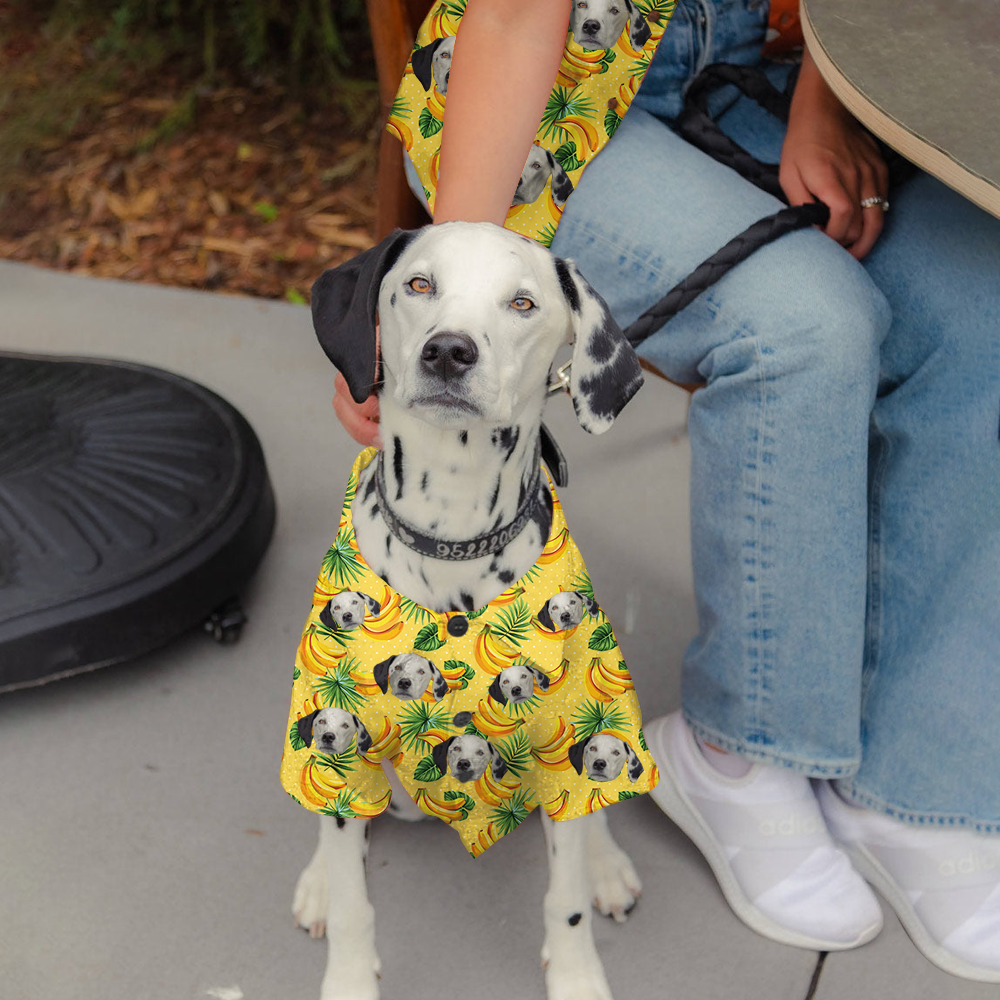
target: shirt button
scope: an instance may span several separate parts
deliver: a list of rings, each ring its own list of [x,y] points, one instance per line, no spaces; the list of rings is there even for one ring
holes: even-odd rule
[[[450,635],[457,638],[465,635],[469,627],[468,619],[462,615],[454,615],[448,621],[447,626],[447,630]]]

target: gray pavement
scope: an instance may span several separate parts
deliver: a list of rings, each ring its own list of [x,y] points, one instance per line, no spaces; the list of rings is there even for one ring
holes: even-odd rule
[[[190,376],[225,396],[245,414],[262,440],[277,498],[278,522],[272,547],[244,599],[251,619],[238,645],[224,648],[195,633],[139,660],[0,698],[0,999],[9,1000],[189,1000],[206,996],[271,1000],[317,997],[325,948],[291,926],[290,903],[295,878],[314,848],[316,819],[287,798],[277,779],[294,652],[321,558],[332,536],[355,446],[340,429],[330,407],[332,371],[315,342],[307,309],[263,301],[82,278],[0,262],[0,349],[130,359]],[[997,1000],[1000,989],[963,982],[936,970],[916,952],[890,910],[884,932],[867,947],[818,961],[818,955],[762,940],[731,915],[699,853],[651,801],[641,799],[615,807],[611,825],[641,871],[646,893],[625,927],[599,920],[596,935],[617,1000],[832,999],[887,997]],[[560,496],[628,659],[647,720],[678,706],[680,657],[696,626],[688,553],[686,393],[652,378],[609,435],[592,439],[576,426],[568,400],[555,399],[546,418],[570,459],[571,483]],[[538,960],[545,864],[537,818],[474,862],[444,825],[379,819],[374,826],[369,878],[383,956],[383,1000],[543,1000]]]

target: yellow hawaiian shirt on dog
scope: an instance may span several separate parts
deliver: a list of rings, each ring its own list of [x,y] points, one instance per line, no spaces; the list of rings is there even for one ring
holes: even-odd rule
[[[392,794],[381,762],[391,761],[404,787],[423,811],[452,825],[474,857],[513,829],[539,805],[555,820],[574,818],[649,790],[657,784],[657,769],[643,739],[638,699],[611,625],[595,601],[587,569],[569,532],[551,481],[552,521],[548,540],[534,567],[485,607],[472,612],[435,613],[398,594],[370,570],[355,546],[350,509],[359,475],[378,453],[371,447],[362,452],[352,468],[336,539],[323,561],[310,613],[299,646],[281,771],[284,788],[307,809],[336,817],[371,817],[386,810]]]
[[[566,201],[578,183],[584,169],[614,133],[639,88],[675,6],[675,0],[590,0],[572,5],[566,48],[547,105],[504,226],[550,246]],[[444,114],[454,42],[467,4],[462,0],[442,0],[434,5],[417,33],[416,43],[388,119],[387,130],[401,139],[421,181],[432,212],[435,200]]]

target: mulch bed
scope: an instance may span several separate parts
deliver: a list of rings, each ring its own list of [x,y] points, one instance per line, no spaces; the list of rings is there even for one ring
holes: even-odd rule
[[[33,151],[8,181],[0,209],[0,257],[88,275],[303,301],[316,275],[373,244],[377,126],[352,124],[336,101],[321,109],[307,111],[273,88],[222,87],[196,95],[179,83],[173,93],[161,77],[150,90],[103,97],[67,139]],[[194,100],[193,123],[145,148],[166,120],[181,109],[185,100]]]

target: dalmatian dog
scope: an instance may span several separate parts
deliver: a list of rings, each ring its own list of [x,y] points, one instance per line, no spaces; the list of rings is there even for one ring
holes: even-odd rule
[[[419,700],[430,687],[434,701],[439,701],[447,694],[448,688],[447,682],[436,666],[429,660],[415,653],[395,655],[375,665],[373,672],[374,679],[384,695],[391,687],[392,694],[401,700]]]
[[[599,609],[597,603],[591,598],[578,591],[565,591],[552,596],[541,609],[537,617],[540,623],[549,631],[560,631],[575,627],[581,623],[585,614],[596,615]]]
[[[579,775],[586,768],[587,777],[594,781],[610,781],[618,777],[627,763],[629,781],[634,783],[643,772],[643,765],[630,745],[622,739],[611,734],[604,733],[593,735],[573,745],[570,749],[568,756],[571,763]]]
[[[548,539],[552,514],[550,490],[538,477],[537,449],[551,369],[562,345],[572,345],[569,389],[578,421],[590,434],[606,431],[642,382],[637,358],[606,306],[571,261],[558,258],[537,243],[487,223],[445,223],[410,232],[400,231],[318,279],[312,293],[313,321],[320,343],[359,403],[375,392],[379,400],[383,482],[378,486],[376,460],[360,474],[351,508],[356,542],[370,569],[406,598],[437,612],[481,609],[532,567]],[[553,821],[540,810],[548,851],[550,879],[544,907],[544,962],[548,1000],[611,1000],[611,992],[593,940],[591,906],[622,921],[641,891],[635,869],[609,832],[604,810],[570,821]],[[292,908],[297,922],[315,936],[327,935],[328,957],[321,1000],[377,1000],[379,959],[364,874],[367,820],[320,817],[320,846],[299,879]],[[457,561],[447,557],[454,546],[512,522],[534,490],[535,502],[523,528],[490,553]],[[394,530],[402,523],[440,541],[433,555],[411,549]],[[464,759],[473,773],[470,735],[461,735],[443,751],[452,774]],[[390,765],[389,783],[404,794]],[[390,686],[395,657],[386,670],[386,690]],[[484,759],[499,769],[500,762],[484,750]]]
[[[531,204],[536,201],[543,192],[546,183],[551,177],[553,202],[561,208],[574,190],[572,182],[564,169],[551,152],[536,144],[533,144],[518,182],[511,205]]]
[[[542,693],[547,691],[550,683],[549,678],[541,669],[524,664],[516,664],[502,670],[489,687],[489,695],[500,704],[520,704],[529,700],[533,697],[536,685]]]
[[[297,724],[299,736],[307,746],[314,746],[318,752],[330,755],[340,754],[347,750],[356,736],[357,751],[363,753],[373,745],[370,735],[358,716],[338,708],[324,708],[316,711],[300,719]]]
[[[432,81],[442,96],[446,95],[449,79],[455,41],[455,36],[436,39],[429,44],[414,51],[412,58],[412,66],[414,74],[422,85],[425,91],[430,89]]]
[[[613,47],[627,26],[632,49],[641,50],[651,36],[651,31],[642,13],[631,0],[576,0],[571,11],[570,30],[574,41],[587,50],[604,49]]]
[[[378,601],[368,595],[358,592],[345,590],[337,594],[324,606],[319,615],[320,621],[324,626],[332,630],[351,631],[359,627],[363,622],[367,613],[376,618],[381,609]]]
[[[437,768],[444,774],[450,773],[461,782],[474,781],[482,777],[489,766],[494,778],[498,780],[507,772],[507,764],[489,741],[477,735],[466,734],[452,737],[434,747],[432,757]]]

